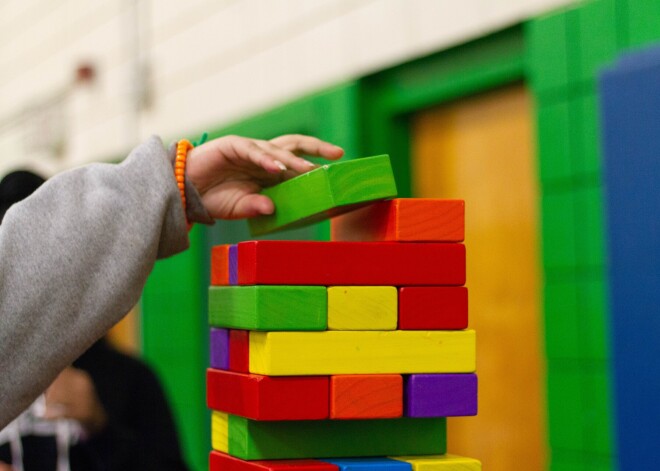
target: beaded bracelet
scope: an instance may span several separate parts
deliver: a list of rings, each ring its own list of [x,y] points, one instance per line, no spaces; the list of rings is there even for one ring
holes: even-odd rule
[[[185,181],[185,170],[187,155],[188,151],[194,147],[188,140],[184,139],[177,142],[177,146],[175,164],[174,169],[175,177],[180,194],[184,212],[186,215],[186,204]],[[187,214],[186,219],[189,230],[191,225],[187,220]]]

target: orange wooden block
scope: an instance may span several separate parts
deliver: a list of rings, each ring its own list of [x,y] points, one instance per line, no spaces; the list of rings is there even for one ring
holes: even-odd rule
[[[334,375],[330,377],[330,419],[356,419],[389,418],[401,417],[403,412],[403,381],[401,375]]]
[[[332,228],[332,241],[357,241],[460,242],[464,240],[465,205],[463,200],[456,200],[421,198],[400,198],[391,200],[378,202],[333,219]]]
[[[225,285],[229,285],[229,249],[230,245],[219,245],[217,246],[213,246],[211,250],[211,285],[218,286]]]

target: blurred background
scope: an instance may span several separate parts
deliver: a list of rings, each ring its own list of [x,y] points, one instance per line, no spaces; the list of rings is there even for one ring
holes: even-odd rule
[[[607,241],[604,207],[603,128],[598,82],[600,71],[622,55],[660,40],[660,2],[649,0],[304,0],[2,0],[0,16],[0,176],[16,168],[29,168],[47,176],[92,161],[117,162],[146,137],[158,133],[166,143],[182,137],[194,139],[207,131],[213,138],[230,132],[268,139],[282,133],[309,133],[345,147],[348,158],[385,153],[391,154],[400,196],[465,198],[471,327],[478,331],[479,417],[449,420],[449,452],[480,458],[487,470],[615,470],[620,449],[616,441],[613,359],[610,339]],[[138,308],[111,333],[115,344],[146,359],[158,371],[174,409],[186,456],[193,469],[205,469],[210,446],[209,419],[204,397],[204,372],[209,359],[206,302],[210,246],[249,238],[243,223],[221,222],[212,227],[197,227],[191,232],[192,250],[157,265]],[[277,237],[327,239],[330,227],[325,223]]]

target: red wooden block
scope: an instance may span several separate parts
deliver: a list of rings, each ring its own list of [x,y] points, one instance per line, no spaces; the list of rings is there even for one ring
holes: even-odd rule
[[[225,285],[229,285],[229,245],[219,245],[211,248],[211,285],[218,286]]]
[[[231,371],[243,373],[249,373],[249,331],[245,330],[235,330],[233,329],[229,331],[229,370]]]
[[[329,463],[316,460],[303,459],[299,460],[263,460],[247,461],[216,451],[212,451],[210,455],[210,471],[338,471],[338,466]]]
[[[393,286],[420,285],[463,285],[465,281],[465,248],[462,244],[432,243],[352,242],[265,241],[249,241],[238,244],[239,281],[240,285],[263,284],[306,285],[373,285]]]
[[[468,291],[466,287],[404,287],[399,289],[399,308],[398,329],[403,330],[459,330],[466,329],[468,325]]]
[[[329,415],[329,389],[327,376],[274,377],[254,374],[246,374],[208,368],[207,373],[207,405],[211,409],[256,420],[291,420],[326,419]]]
[[[330,377],[330,419],[361,419],[392,418],[401,417],[403,412],[403,381],[401,375],[376,375],[334,375]]]
[[[332,241],[396,241],[405,242],[424,241],[433,242],[460,242],[464,240],[465,205],[463,200],[455,200],[420,198],[399,198],[391,200],[378,202],[333,219],[331,229]]]

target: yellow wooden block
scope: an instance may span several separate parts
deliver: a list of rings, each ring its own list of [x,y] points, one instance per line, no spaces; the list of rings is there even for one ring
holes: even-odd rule
[[[333,331],[311,332],[250,332],[249,368],[251,373],[276,376],[291,375],[372,374],[387,373],[461,373],[474,372],[476,368],[475,335],[474,330],[456,331],[396,331]]]
[[[327,288],[328,301],[327,314],[328,330],[351,330],[355,331],[368,330],[393,330],[397,329],[398,311],[398,294],[395,287],[387,286],[336,286]]]
[[[217,411],[212,411],[211,421],[212,437],[212,448],[215,450],[228,453],[228,445],[229,431],[228,433],[229,425],[228,414]]]
[[[412,471],[481,471],[482,467],[481,462],[475,459],[458,456],[456,455],[447,454],[443,455],[413,456],[391,457],[393,459],[406,462],[412,464]]]

